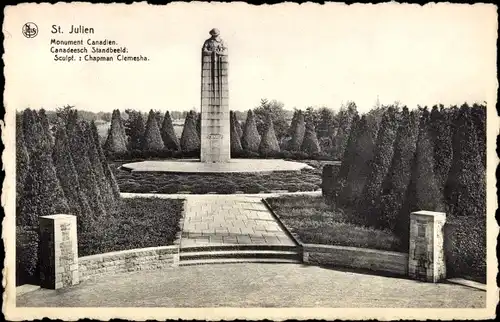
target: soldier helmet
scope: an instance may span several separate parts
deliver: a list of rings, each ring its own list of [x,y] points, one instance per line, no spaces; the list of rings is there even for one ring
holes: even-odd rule
[[[213,36],[217,36],[220,35],[220,31],[216,28],[212,28],[214,29],[210,30],[209,34]]]

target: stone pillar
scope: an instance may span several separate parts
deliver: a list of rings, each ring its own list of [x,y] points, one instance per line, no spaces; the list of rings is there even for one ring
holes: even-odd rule
[[[201,161],[211,163],[228,162],[230,158],[230,131],[229,108],[228,73],[228,61],[227,48],[223,40],[219,38],[219,32],[216,28],[209,32],[213,37],[206,40],[202,49],[201,101]]]
[[[41,288],[58,289],[74,285],[79,283],[78,258],[77,231],[76,216],[61,214],[40,217],[39,223],[40,229],[40,274]]]
[[[410,229],[408,273],[411,278],[435,283],[446,278],[446,265],[444,255],[444,226],[446,219],[446,213],[426,211],[418,211],[410,214]]]

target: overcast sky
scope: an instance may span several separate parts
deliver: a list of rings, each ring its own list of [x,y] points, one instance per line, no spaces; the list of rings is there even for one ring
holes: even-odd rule
[[[437,103],[450,104],[485,100],[495,78],[496,32],[496,15],[491,6],[447,5],[428,6],[396,5],[300,5],[252,6],[244,4],[207,4],[193,3],[163,6],[87,5],[76,6],[67,4],[19,6],[8,9],[3,28],[6,36],[7,94],[6,103],[9,108],[22,109],[26,107],[51,109],[68,104],[90,111],[110,111],[117,108],[176,110],[200,109],[200,63],[201,47],[211,28],[218,27],[229,48],[229,71],[230,109],[245,110],[257,106],[261,98],[275,99],[283,102],[286,108],[304,108],[308,106],[326,106],[337,108],[344,102],[353,100],[363,112],[369,110],[379,97],[380,103],[387,104],[397,100],[410,107]],[[69,30],[71,24],[95,28],[93,39],[111,39],[128,48],[130,54],[148,56],[149,62],[79,63],[54,62],[50,49],[50,39],[87,39],[87,36],[55,35],[50,33],[53,23]],[[29,40],[22,35],[21,28],[26,21],[36,22],[40,35]]]

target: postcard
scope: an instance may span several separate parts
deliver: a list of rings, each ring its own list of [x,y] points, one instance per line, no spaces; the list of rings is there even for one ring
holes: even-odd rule
[[[496,243],[498,235],[495,168],[499,165],[494,145],[500,129],[495,107],[497,99],[497,6],[486,4],[464,5],[443,3],[421,6],[405,4],[286,3],[259,6],[242,3],[173,2],[168,5],[72,3],[28,3],[5,7],[3,21],[5,80],[2,132],[4,172],[2,237],[5,245],[3,314],[11,321],[47,318],[69,320],[84,318],[140,320],[191,319],[205,320],[370,319],[386,320],[493,319],[498,301]]]

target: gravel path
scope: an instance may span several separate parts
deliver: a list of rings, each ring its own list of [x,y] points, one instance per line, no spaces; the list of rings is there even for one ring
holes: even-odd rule
[[[74,287],[59,291],[41,289],[17,297],[17,306],[48,307],[225,307],[340,307],[346,308],[363,307],[398,308],[474,308],[485,307],[486,292],[460,285],[423,283],[411,280],[361,274],[295,264],[225,264],[219,265],[188,266],[154,271],[146,271],[115,275],[95,281],[87,281]]]

